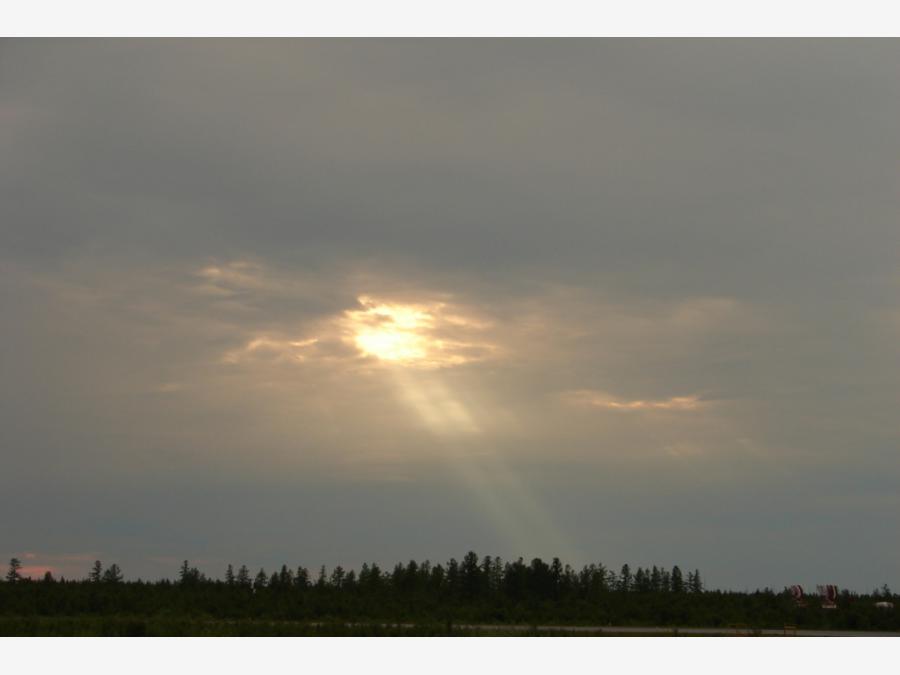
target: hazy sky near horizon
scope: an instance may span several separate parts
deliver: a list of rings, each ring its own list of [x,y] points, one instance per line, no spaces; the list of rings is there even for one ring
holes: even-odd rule
[[[22,557],[29,569],[83,576],[95,557],[120,564],[128,576],[172,576],[184,557],[217,576],[227,564],[332,566],[485,555],[700,568],[712,585],[738,588],[826,582],[863,590],[900,582],[900,221],[900,43],[892,40],[5,40],[0,48],[0,555]]]

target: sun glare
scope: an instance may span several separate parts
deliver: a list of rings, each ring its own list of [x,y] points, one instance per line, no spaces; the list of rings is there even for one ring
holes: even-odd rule
[[[368,296],[360,296],[358,300],[363,309],[349,310],[344,314],[344,322],[348,337],[363,355],[391,363],[424,368],[437,368],[462,364],[483,356],[489,346],[464,341],[453,335],[447,335],[447,331],[458,331],[466,328],[466,321],[457,314],[444,316],[445,304],[438,302],[427,304],[402,304],[378,301]]]
[[[402,361],[419,360],[425,357],[426,351],[422,338],[408,331],[388,328],[364,330],[355,336],[355,343],[364,354],[389,361]]]
[[[429,340],[422,332],[433,325],[433,318],[427,310],[416,306],[379,303],[366,296],[362,296],[358,299],[364,309],[347,312],[354,343],[362,353],[385,361],[400,362],[417,362],[427,359],[429,352]]]

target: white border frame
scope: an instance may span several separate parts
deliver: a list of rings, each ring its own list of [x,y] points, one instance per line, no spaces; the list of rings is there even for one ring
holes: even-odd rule
[[[464,0],[433,2],[422,0],[322,0],[318,2],[278,0],[155,0],[31,0],[20,2],[3,1],[0,34],[11,36],[514,36],[832,36],[891,36],[900,34],[897,3],[884,0],[837,1],[833,0],[622,0],[614,1],[562,0],[539,2],[532,0]]]

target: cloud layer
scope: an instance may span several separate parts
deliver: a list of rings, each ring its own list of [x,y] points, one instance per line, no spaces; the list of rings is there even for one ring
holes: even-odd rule
[[[900,527],[897,402],[900,299],[897,165],[900,111],[897,46],[885,41],[321,41],[31,41],[0,42],[0,311],[4,320],[0,349],[0,506],[9,515],[0,525],[8,555],[34,553],[34,565],[68,570],[85,555],[121,560],[127,574],[174,574],[163,560],[202,559],[214,575],[228,562],[332,564],[483,553],[701,567],[713,583],[739,586],[831,582],[864,588],[896,580],[900,550],[886,533]]]

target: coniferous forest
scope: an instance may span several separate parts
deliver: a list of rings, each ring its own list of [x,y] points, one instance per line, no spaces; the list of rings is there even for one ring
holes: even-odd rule
[[[739,592],[706,589],[699,571],[623,566],[618,572],[596,563],[577,570],[557,559],[506,562],[494,556],[479,557],[473,552],[443,564],[411,561],[388,570],[366,563],[359,570],[291,568],[286,565],[272,572],[229,565],[220,579],[209,578],[185,560],[175,579],[126,581],[119,565],[96,562],[83,579],[55,579],[49,572],[40,581],[20,576],[20,561],[13,559],[0,590],[0,635],[422,635],[477,634],[479,625],[533,627],[541,626],[732,627],[752,633],[752,629],[806,629],[900,631],[898,611],[884,606],[899,599],[886,587],[868,594],[840,593],[834,609],[825,609],[814,595],[799,603],[786,589]]]

